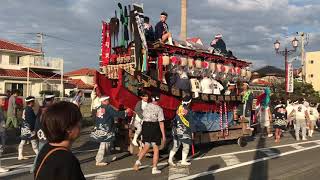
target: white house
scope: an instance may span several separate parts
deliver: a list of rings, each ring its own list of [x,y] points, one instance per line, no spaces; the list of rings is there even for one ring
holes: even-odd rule
[[[63,59],[59,58],[50,58],[44,57],[43,52],[6,40],[0,39],[0,93],[5,93],[9,90],[19,90],[22,96],[26,96],[31,95],[39,98],[41,91],[59,91],[62,96],[63,94],[63,76],[59,75],[63,72]]]

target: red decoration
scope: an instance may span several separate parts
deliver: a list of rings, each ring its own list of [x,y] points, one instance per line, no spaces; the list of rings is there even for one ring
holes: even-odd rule
[[[235,69],[236,75],[240,75],[241,73],[241,68],[239,67],[235,67]]]
[[[171,56],[171,61],[173,65],[180,65],[181,63],[181,61],[180,57],[176,56]]]
[[[162,68],[163,62],[163,56],[161,55],[159,55],[158,60],[158,72],[159,70],[158,75],[158,80],[162,82],[163,76],[163,66]]]
[[[220,72],[225,73],[226,69],[224,65],[221,65]]]
[[[223,110],[221,102],[220,104],[219,114],[220,116],[220,128],[222,135],[223,133]]]
[[[203,61],[202,63],[202,67],[206,69],[208,69],[210,64],[208,63],[210,62]]]
[[[225,126],[226,130],[225,135],[228,136],[229,135],[228,128],[228,113],[227,108],[227,104],[225,101],[224,105],[225,117]]]
[[[110,24],[103,21],[102,30],[102,45],[101,54],[102,63],[104,66],[108,65],[110,60],[111,54],[111,45],[110,28]]]

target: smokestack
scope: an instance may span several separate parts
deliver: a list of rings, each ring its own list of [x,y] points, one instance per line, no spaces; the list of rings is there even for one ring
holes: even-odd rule
[[[184,42],[187,38],[187,0],[181,0],[181,32],[180,36],[181,40],[184,40]]]

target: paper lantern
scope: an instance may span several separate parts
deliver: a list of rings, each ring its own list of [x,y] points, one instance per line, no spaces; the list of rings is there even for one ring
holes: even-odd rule
[[[241,70],[241,77],[246,77],[246,70],[247,69],[243,68]]]
[[[181,66],[187,66],[188,65],[188,61],[186,57],[182,57],[180,58],[181,60]]]
[[[204,61],[202,63],[202,68],[208,69],[210,64],[208,63],[210,62]]]
[[[171,56],[171,63],[174,65],[180,65],[181,62],[179,57],[175,56]]]
[[[229,73],[230,67],[229,65],[223,65],[225,68],[225,72],[224,70],[225,73]]]
[[[162,55],[163,62],[163,66],[166,66],[170,64],[170,57],[166,55],[164,55],[163,57]]]
[[[196,59],[198,60],[195,60],[195,64],[196,68],[202,68],[202,61],[200,59]]]
[[[212,72],[216,71],[216,63],[210,63],[210,69]]]
[[[247,80],[250,80],[252,75],[252,72],[249,70],[246,71],[246,76]]]
[[[216,64],[216,70],[219,74],[221,71],[221,66],[223,65],[219,64]]]
[[[188,65],[190,68],[194,67],[194,63],[195,63],[193,58],[188,58]]]
[[[239,67],[235,67],[235,71],[236,75],[240,75],[241,73],[241,68]]]
[[[236,72],[234,67],[232,66],[229,71],[231,75],[234,75],[232,76],[236,75]]]

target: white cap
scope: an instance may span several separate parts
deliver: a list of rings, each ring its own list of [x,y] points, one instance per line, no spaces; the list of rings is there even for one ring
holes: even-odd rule
[[[220,34],[215,35],[215,38],[222,38],[222,34],[218,33]]]
[[[45,95],[44,98],[46,99],[50,99],[55,97],[55,95]]]
[[[26,102],[34,101],[35,99],[35,97],[31,96],[29,96],[25,99],[25,103]]]
[[[109,96],[103,96],[98,100],[101,102],[107,100],[111,99],[110,98]]]
[[[7,97],[8,96],[2,95],[0,95],[0,99],[6,99]]]

